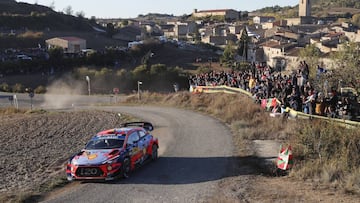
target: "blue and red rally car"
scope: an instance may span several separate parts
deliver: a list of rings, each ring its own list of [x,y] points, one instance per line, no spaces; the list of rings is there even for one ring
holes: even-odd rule
[[[105,130],[98,133],[91,139],[81,151],[70,158],[66,168],[67,179],[70,181],[75,180],[112,180],[119,177],[128,177],[130,172],[139,166],[143,165],[148,160],[156,160],[158,157],[158,151],[159,145],[158,140],[149,132],[153,130],[153,125],[148,122],[132,122],[123,124],[120,128]]]

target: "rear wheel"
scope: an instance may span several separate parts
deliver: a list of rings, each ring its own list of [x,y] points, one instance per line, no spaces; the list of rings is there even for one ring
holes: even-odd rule
[[[152,153],[151,158],[154,162],[155,161],[158,159],[158,149],[157,145],[154,144],[152,147]]]

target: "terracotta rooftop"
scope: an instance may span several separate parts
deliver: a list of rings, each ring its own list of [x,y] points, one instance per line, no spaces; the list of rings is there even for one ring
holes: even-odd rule
[[[343,32],[339,32],[337,33],[331,33],[324,36],[327,37],[332,37],[330,38],[334,37],[338,37],[344,35],[344,33]]]

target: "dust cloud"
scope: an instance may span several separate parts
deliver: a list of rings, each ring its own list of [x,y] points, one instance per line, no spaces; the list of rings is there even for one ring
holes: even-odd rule
[[[76,80],[69,76],[66,76],[51,83],[47,88],[47,92],[44,96],[44,102],[41,106],[48,108],[57,108],[55,109],[64,108],[71,108],[75,106],[76,104],[80,102],[83,97],[81,95],[85,96],[86,92],[87,85],[86,81],[80,81]]]

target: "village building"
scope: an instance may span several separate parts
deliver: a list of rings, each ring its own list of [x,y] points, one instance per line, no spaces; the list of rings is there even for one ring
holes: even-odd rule
[[[202,18],[212,16],[219,16],[224,17],[225,20],[239,20],[240,18],[240,12],[237,11],[232,9],[227,9],[209,10],[205,10],[199,11],[196,9],[194,9],[194,11],[192,14],[193,17],[198,18]]]
[[[253,19],[253,23],[256,24],[270,23],[275,21],[275,17],[269,16],[255,16]]]
[[[314,22],[314,18],[311,15],[311,4],[310,0],[299,0],[299,17],[297,18],[290,18],[286,19],[288,27],[289,26],[291,26],[305,24],[311,24]]]
[[[172,22],[167,22],[167,25],[162,25],[161,27],[165,37],[178,40],[184,40],[191,39],[192,41],[192,38],[195,32],[198,32],[197,27],[195,22],[189,21],[183,22],[179,21],[176,21]]]
[[[52,38],[45,41],[48,49],[55,48],[62,48],[64,53],[67,54],[74,54],[81,53],[82,50],[86,49],[86,41],[87,40],[76,37],[54,37],[56,38]]]

